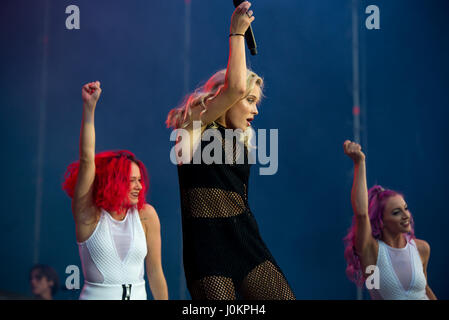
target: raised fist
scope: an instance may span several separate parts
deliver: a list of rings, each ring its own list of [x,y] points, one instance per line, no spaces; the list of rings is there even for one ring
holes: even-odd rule
[[[344,149],[344,153],[351,158],[354,162],[355,163],[366,160],[365,159],[365,154],[362,152],[361,147],[358,143],[353,142],[347,139],[344,143],[343,147]]]
[[[84,103],[94,108],[99,98],[101,93],[100,83],[101,82],[97,81],[96,82],[92,82],[84,85],[82,88],[82,98]]]

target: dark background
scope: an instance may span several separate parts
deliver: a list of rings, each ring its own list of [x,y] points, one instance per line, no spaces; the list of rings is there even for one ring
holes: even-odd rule
[[[179,193],[176,168],[170,161],[170,130],[163,125],[168,111],[180,103],[185,93],[194,89],[227,64],[229,23],[233,8],[232,1],[192,0],[190,4],[190,49],[185,49],[186,2],[181,0],[152,1],[66,0],[34,1],[8,0],[1,3],[0,34],[1,177],[0,290],[29,295],[28,273],[33,263],[35,246],[39,252],[38,261],[55,267],[64,285],[66,266],[80,264],[69,200],[60,187],[67,164],[77,159],[82,108],[81,87],[87,82],[100,80],[103,90],[96,112],[96,150],[130,149],[143,161],[149,170],[151,187],[147,199],[158,211],[162,229],[162,260],[171,299],[188,299],[181,261],[182,252]],[[298,299],[356,299],[356,288],[346,277],[342,240],[351,222],[350,192],[352,181],[352,163],[343,153],[343,140],[353,138],[352,93],[352,29],[350,0],[276,0],[252,0],[256,20],[253,24],[259,51],[256,57],[248,56],[248,65],[265,79],[265,96],[254,124],[254,128],[279,129],[279,171],[273,176],[259,176],[257,166],[253,167],[250,188],[250,202],[264,239],[286,275]],[[438,298],[449,299],[447,232],[449,218],[446,205],[448,188],[449,48],[447,20],[449,3],[443,0],[376,0],[359,2],[359,17],[362,124],[362,144],[367,155],[368,185],[379,184],[403,192],[414,216],[416,237],[430,242],[431,254],[428,270],[428,282]],[[39,172],[39,148],[43,149],[40,242],[34,242],[36,197]],[[65,8],[72,3],[80,8],[81,30],[67,30]],[[380,30],[367,30],[365,8],[373,4],[380,8]],[[60,291],[57,299],[78,299],[78,291]],[[39,141],[40,122],[44,130]]]

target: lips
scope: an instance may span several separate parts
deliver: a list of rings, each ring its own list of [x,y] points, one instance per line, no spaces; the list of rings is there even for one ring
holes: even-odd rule
[[[251,125],[251,121],[255,120],[253,119],[255,118],[248,118],[247,121],[247,125],[250,126]]]
[[[411,224],[410,223],[409,220],[408,220],[404,222],[399,223],[402,225],[400,226],[407,227]]]
[[[132,196],[137,198],[139,194],[140,193],[133,192],[135,193],[131,193],[131,197]]]

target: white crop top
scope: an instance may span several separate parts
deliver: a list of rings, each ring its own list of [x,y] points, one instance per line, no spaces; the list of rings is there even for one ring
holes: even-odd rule
[[[406,237],[407,243],[404,248],[394,248],[389,246],[381,240],[378,240],[379,247],[378,251],[377,266],[379,269],[379,289],[373,289],[369,290],[372,299],[397,300],[428,300],[426,293],[426,287],[427,283],[423,269],[422,261],[414,240]]]
[[[142,226],[137,208],[134,207],[129,209],[124,220],[120,221],[115,220],[107,211],[101,208],[101,216],[97,225],[93,233],[88,240],[78,244],[83,273],[85,281],[91,283],[113,285],[132,284],[144,282],[144,262],[147,252],[146,237]]]

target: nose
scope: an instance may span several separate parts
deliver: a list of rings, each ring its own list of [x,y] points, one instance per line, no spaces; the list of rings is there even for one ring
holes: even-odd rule
[[[252,112],[255,116],[256,115],[258,114],[258,110],[256,105],[255,104]]]

